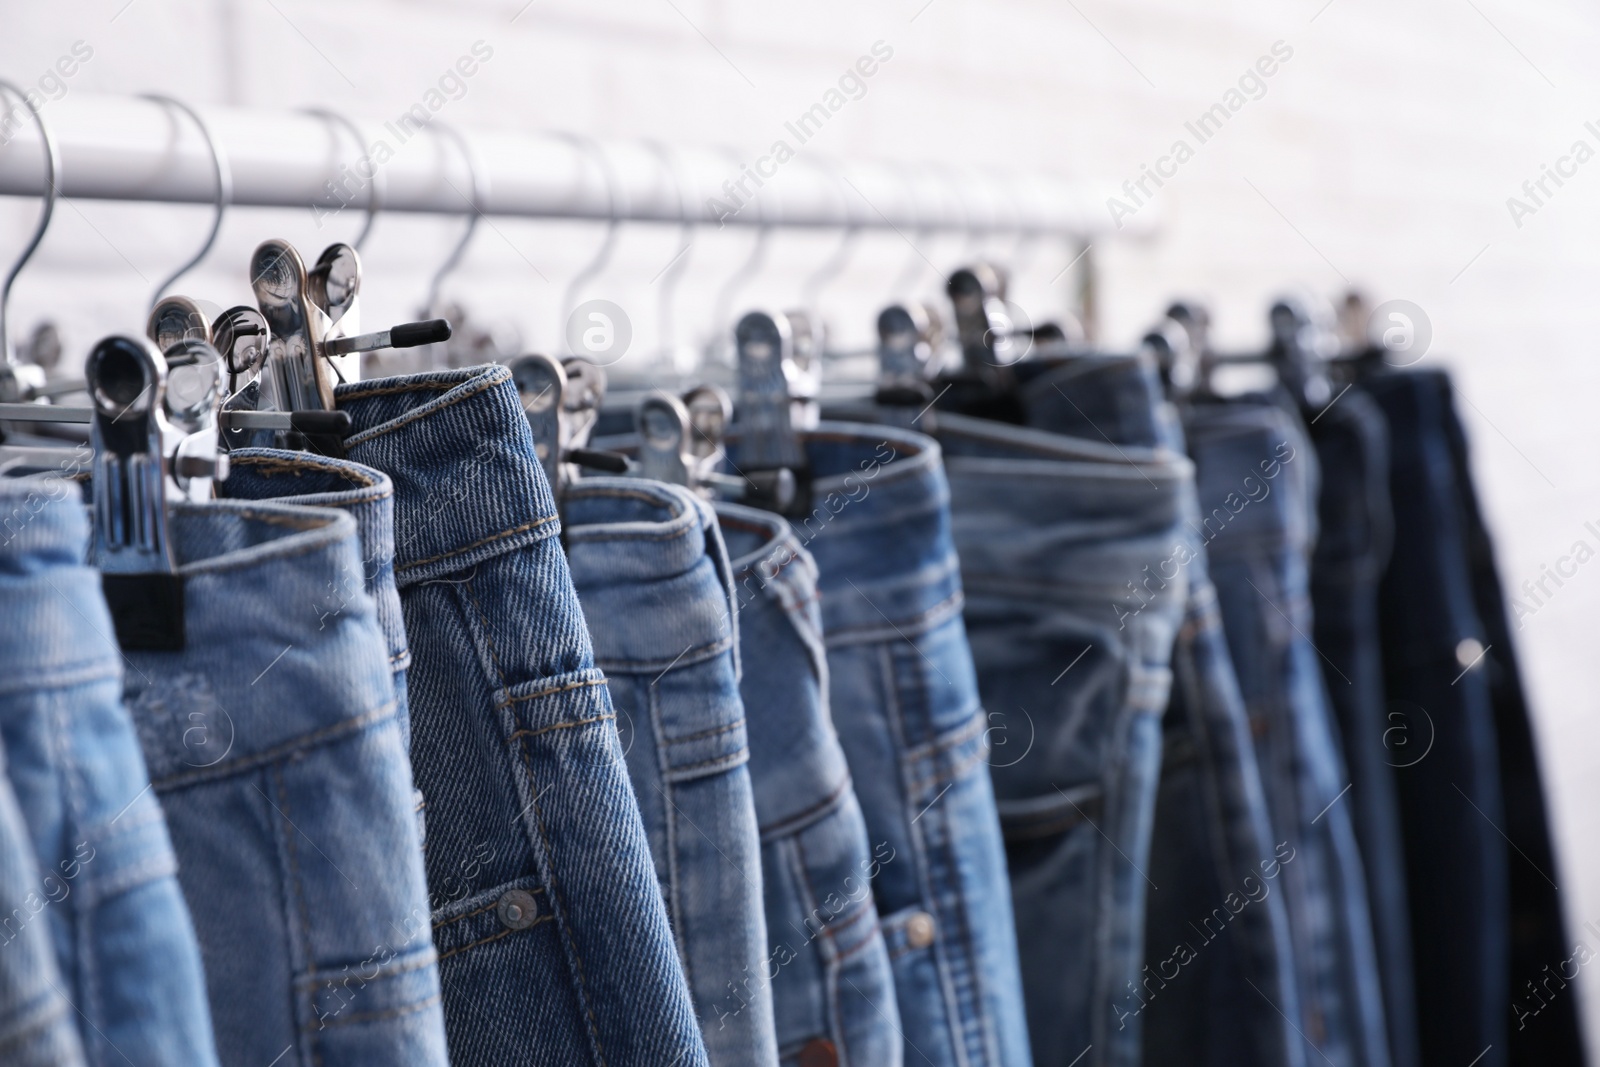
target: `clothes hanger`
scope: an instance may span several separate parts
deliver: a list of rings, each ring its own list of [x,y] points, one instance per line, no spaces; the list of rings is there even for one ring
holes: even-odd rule
[[[59,150],[39,107],[27,93],[10,81],[0,79],[0,95],[9,92],[24,103],[40,136],[42,146],[44,190],[34,231],[23,250],[7,271],[0,289],[0,401],[20,401],[35,398],[45,383],[44,369],[35,364],[22,364],[11,341],[8,314],[11,292],[16,279],[39,247],[50,224],[58,195],[57,178],[61,168]]]
[[[216,243],[226,210],[232,199],[233,185],[230,165],[208,126],[195,110],[177,98],[159,94],[144,94],[146,98],[185,115],[198,130],[210,153],[215,184],[214,212],[211,225],[201,248],[156,287],[149,302],[153,309],[160,301],[163,293],[201,262],[210,252]]]
[[[660,339],[660,360],[666,370],[673,373],[687,371],[689,367],[680,365],[682,361],[676,342],[675,296],[679,285],[688,268],[693,240],[697,227],[690,214],[676,162],[665,146],[655,141],[647,141],[647,146],[658,158],[672,183],[680,217],[679,250],[658,280],[658,332]]]
[[[741,433],[738,469],[749,484],[746,502],[793,518],[810,511],[811,481],[808,458],[791,419],[792,405],[789,383],[794,370],[793,341],[787,316],[757,309],[742,316],[734,330],[738,387],[736,424]]]
[[[520,356],[509,365],[533,438],[535,451],[559,507],[566,488],[576,476],[576,468],[585,467],[615,474],[627,473],[627,459],[617,453],[586,448],[587,440],[599,410],[599,392],[603,392],[604,379],[584,381],[582,375],[600,369],[582,361],[567,364],[543,353]]]
[[[563,296],[560,321],[564,325],[569,323],[575,311],[583,288],[608,266],[614,253],[620,230],[619,206],[617,202],[618,180],[608,157],[595,139],[573,133],[560,134],[579,150],[594,160],[603,177],[607,199],[607,223],[602,241],[591,260],[578,270],[570,280]]]
[[[464,136],[454,126],[436,122],[431,126],[454,145],[468,168],[471,188],[469,221],[457,243],[431,279],[423,311],[424,315],[431,314],[439,305],[443,283],[458,267],[475,232],[482,214],[482,206],[488,196],[488,180]]]
[[[732,318],[733,299],[738,292],[762,267],[775,221],[769,218],[763,197],[757,196],[752,198],[757,210],[758,230],[748,256],[720,287],[713,303],[713,335],[706,347],[707,362],[722,362],[725,324]],[[736,165],[742,166],[737,155],[731,150],[723,150]],[[737,362],[737,350],[731,362]]]
[[[358,170],[357,174],[366,185],[367,192],[364,222],[358,234],[350,244],[357,252],[361,251],[371,231],[382,204],[386,190],[386,178],[381,168],[374,165],[370,168],[373,172],[369,178]],[[330,132],[337,127],[349,133],[362,153],[361,158],[370,161],[370,157],[364,150],[364,142],[359,127],[347,116],[331,109],[318,107],[306,109],[306,113],[324,120],[330,126]],[[334,143],[337,148],[338,135],[334,133]]]
[[[184,645],[183,590],[170,533],[169,500],[208,500],[214,481],[227,478],[227,455],[217,450],[216,403],[221,385],[222,361],[206,341],[185,340],[173,350],[183,368],[181,380],[152,342],[142,338],[111,336],[98,343],[88,357],[85,376],[93,403],[93,532],[89,561],[101,571],[103,590],[123,650],[180,650]]]

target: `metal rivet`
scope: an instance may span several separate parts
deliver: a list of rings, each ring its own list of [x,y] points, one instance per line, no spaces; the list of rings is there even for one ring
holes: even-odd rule
[[[925,912],[918,912],[907,919],[905,927],[906,942],[911,949],[922,949],[932,944],[935,936],[935,924],[932,916]]]
[[[512,889],[504,893],[497,902],[497,915],[502,924],[510,930],[521,930],[532,926],[538,916],[538,905],[533,895],[522,889]]]
[[[832,1042],[821,1038],[814,1038],[803,1047],[798,1058],[798,1067],[837,1067],[839,1061],[836,1049]]]
[[[1475,666],[1484,654],[1485,650],[1483,645],[1478,640],[1469,637],[1462,640],[1456,645],[1455,656],[1459,665],[1465,670]]]

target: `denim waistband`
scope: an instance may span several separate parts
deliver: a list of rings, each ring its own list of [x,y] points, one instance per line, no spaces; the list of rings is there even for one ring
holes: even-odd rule
[[[1197,405],[1188,412],[1187,426],[1191,455],[1195,457],[1200,507],[1199,532],[1212,559],[1282,549],[1301,554],[1308,551],[1315,536],[1313,504],[1318,484],[1316,457],[1294,415],[1265,397],[1250,397],[1225,403]]]
[[[147,701],[137,677],[128,680],[152,781],[160,791],[239,773],[310,740],[364,729],[395,714],[394,691],[387,659],[372,654],[379,639],[373,603],[363,590],[356,523],[345,511],[260,502],[214,501],[172,505],[172,539],[184,581],[186,647],[181,656],[182,672],[164,679]],[[327,626],[330,616],[350,624]]]
[[[962,577],[970,593],[981,588],[1029,599],[1049,600],[1062,591],[1114,600],[1125,596],[1131,556],[1147,557],[1153,565],[1173,553],[1172,534],[1187,514],[1186,499],[1194,470],[1188,460],[1172,450],[1097,442],[941,412],[938,429],[955,506],[954,528],[961,557]]]
[[[821,582],[824,630],[829,645],[903,636],[931,627],[961,609],[960,576],[949,528],[950,491],[944,475],[939,444],[923,434],[867,423],[826,422],[801,435],[813,475],[812,512],[791,522],[798,540],[815,556]]]
[[[353,459],[389,473],[400,497],[416,502],[397,510],[395,522],[396,575],[400,589],[468,568],[475,563],[559,535],[560,524],[548,485],[538,470],[530,432],[510,371],[499,364],[351,383],[336,388],[336,405],[351,416],[355,431],[345,442]]]
[[[15,624],[0,628],[0,660],[15,666],[0,679],[0,693],[65,684],[116,675],[118,665],[115,657],[106,657],[99,649],[85,648],[80,636],[84,621],[72,609],[69,601],[47,583],[28,580],[13,584],[5,613]],[[36,575],[65,574],[87,582],[91,573],[81,567],[89,536],[87,511],[81,504],[81,491],[75,483],[60,478],[39,476],[0,481],[0,575],[16,579],[33,579]],[[109,617],[89,621],[109,636]],[[97,589],[90,601],[99,600]]]
[[[587,610],[619,623],[594,634],[596,665],[606,671],[662,671],[703,661],[730,649],[738,650],[728,563],[715,531],[716,517],[711,508],[685,489],[641,478],[586,478],[571,485],[565,495],[568,563]],[[712,568],[698,566],[709,557]]]
[[[388,475],[370,467],[309,452],[249,447],[230,452],[230,477],[218,487],[226,499],[269,500],[284,504],[341,509],[353,517],[357,525],[365,587],[374,598],[378,622],[386,640],[393,668],[401,671],[409,666],[409,654],[399,595],[391,577],[394,564],[394,490]]]
[[[1182,451],[1182,434],[1174,411],[1165,400],[1154,360],[1135,355],[1084,355],[1041,366],[1019,390],[1029,427],[1121,445],[1162,446]],[[1032,366],[1025,363],[1018,368],[1019,376]]]

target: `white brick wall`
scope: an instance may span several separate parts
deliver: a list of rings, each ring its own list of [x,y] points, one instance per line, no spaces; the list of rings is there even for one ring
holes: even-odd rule
[[[1600,115],[1600,9],[1574,2],[1520,5],[1494,0],[1397,7],[1372,0],[1238,0],[1210,9],[1164,1],[900,0],[890,3],[733,4],[719,0],[535,0],[512,22],[523,1],[132,0],[63,5],[8,2],[0,16],[0,73],[32,81],[80,39],[95,55],[70,81],[70,93],[164,91],[200,104],[331,105],[363,118],[392,118],[478,38],[496,51],[447,117],[465,127],[555,129],[733,147],[747,160],[880,38],[896,55],[813,143],[826,153],[944,164],[1017,164],[1079,177],[1134,178],[1279,39],[1295,54],[1158,195],[1165,227],[1157,240],[1097,246],[1104,335],[1125,343],[1176,293],[1209,298],[1225,345],[1259,342],[1268,298],[1292,282],[1331,294],[1348,281],[1423,305],[1433,321],[1435,357],[1455,367],[1507,580],[1536,576],[1600,517],[1599,376],[1592,297],[1600,278],[1590,236],[1600,222],[1600,160],[1586,166],[1518,229],[1504,202],[1559,155]],[[1600,727],[1600,567],[1582,569],[1520,633],[1565,858],[1557,879],[1574,925],[1600,915]],[[64,208],[13,302],[18,331],[47,314],[63,321],[74,361],[99,332],[138,325],[149,287],[205,230],[204,209],[79,203]],[[530,345],[553,345],[564,284],[599,241],[595,227],[500,221],[482,230],[453,288],[486,318],[516,324]],[[373,324],[409,314],[460,226],[451,220],[385,218],[369,246],[368,316]],[[260,237],[281,234],[312,248],[348,229],[315,230],[308,214],[238,210],[228,219],[220,249],[185,289],[231,303],[244,298],[244,255]],[[910,254],[895,236],[870,239],[823,301],[842,341],[865,340],[875,306]],[[643,345],[655,344],[654,275],[678,247],[670,227],[625,232],[615,268],[593,287],[629,307]],[[677,314],[703,335],[715,291],[744,258],[749,233],[699,234]],[[799,278],[830,255],[834,237],[784,234],[738,299],[793,300]],[[1071,252],[1040,246],[1016,289],[1037,318],[1069,300],[1070,276],[1050,285]],[[0,202],[0,247],[14,248],[32,216],[30,204]],[[962,238],[917,239],[941,271],[976,248]],[[1600,1019],[1600,983],[1588,982],[1589,1019]],[[1010,238],[978,245],[1004,254]]]

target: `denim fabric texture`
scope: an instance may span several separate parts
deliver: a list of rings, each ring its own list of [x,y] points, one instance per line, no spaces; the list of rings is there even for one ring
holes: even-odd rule
[[[0,549],[0,599],[9,622],[0,628],[0,741],[10,785],[30,839],[36,898],[8,916],[6,934],[19,936],[0,953],[22,953],[46,930],[57,965],[27,976],[34,1023],[48,1027],[56,1009],[38,986],[48,981],[69,1005],[88,1064],[209,1065],[217,1063],[199,944],[176,877],[177,859],[122,693],[123,667],[98,573],[86,565],[90,529],[78,488],[64,481],[0,481],[0,515],[9,516]],[[33,1055],[53,1044],[70,1063],[78,1043],[36,1030]],[[4,1063],[24,1062],[26,1044],[5,1051]],[[11,1016],[9,1026],[27,1026],[27,1018]]]
[[[849,1067],[900,1067],[904,1050],[892,969],[871,886],[885,866],[906,861],[887,841],[871,841],[829,711],[829,680],[814,561],[782,517],[732,503],[717,503],[716,512],[729,554],[738,610],[742,665],[741,688],[750,748],[750,770],[761,837],[761,856],[769,950],[762,971],[730,984],[717,1012],[741,1012],[763,984],[770,984],[781,1060],[785,1067],[837,1064]]]
[[[1365,873],[1393,1067],[1419,1067],[1421,1054],[1418,1042],[1405,859],[1394,765],[1408,761],[1402,745],[1391,751],[1384,740],[1404,738],[1405,729],[1390,735],[1385,705],[1382,645],[1378,617],[1378,586],[1389,559],[1394,530],[1389,495],[1389,433],[1383,413],[1364,389],[1352,386],[1308,425],[1322,477],[1318,502],[1319,532],[1310,570],[1315,642],[1352,785],[1348,798]]]
[[[1275,862],[1264,788],[1208,569],[1195,488],[1184,491],[1188,558],[1174,552],[1189,576],[1185,615],[1173,649],[1174,682],[1163,724],[1162,771],[1148,872],[1153,884],[1146,906],[1146,963],[1139,996],[1124,1007],[1143,1018],[1144,1063],[1225,1067],[1303,1065],[1310,1051],[1286,1020],[1300,1013],[1284,896],[1264,873]],[[1121,445],[1186,449],[1177,413],[1164,399],[1153,362],[1129,356],[1079,356],[1034,375],[1022,391],[1030,426]]]
[[[1462,498],[1468,559],[1475,601],[1486,638],[1485,664],[1494,712],[1507,837],[1527,862],[1510,861],[1511,959],[1510,982],[1513,999],[1509,1043],[1510,1063],[1562,1063],[1582,1066],[1587,1061],[1578,1014],[1578,997],[1552,994],[1563,987],[1550,978],[1551,960],[1571,961],[1575,943],[1568,931],[1556,886],[1564,876],[1554,847],[1538,753],[1512,636],[1511,620],[1491,541],[1476,495],[1464,426],[1454,406],[1451,379],[1443,372],[1412,372],[1429,374],[1431,386],[1443,400],[1444,428]],[[1517,599],[1511,607],[1519,621],[1535,604]],[[1562,962],[1557,965],[1563,972],[1572,965]]]
[[[1157,571],[1183,537],[1184,499],[1193,474],[1188,461],[1170,450],[1117,446],[939,412],[935,426],[951,488],[952,527],[966,593],[965,623],[990,730],[1004,729],[1009,750],[991,769],[1008,861],[1032,1049],[1037,1063],[1129,1066],[1140,1062],[1139,998],[1149,855],[1161,756],[1161,714],[1169,700],[1171,654],[1188,589],[1184,571],[1163,578]]]
[[[17,1067],[81,1067],[87,1062],[75,1024],[76,1016],[63,991],[66,985],[57,966],[47,921],[34,922],[41,911],[59,899],[66,881],[54,870],[48,878],[40,871],[14,791],[5,775],[4,752],[0,748],[0,1062]],[[16,506],[15,497],[4,503]]]
[[[1278,885],[1287,903],[1302,1004],[1296,1027],[1317,1051],[1314,1062],[1385,1067],[1389,1062],[1381,989],[1364,878],[1346,790],[1350,786],[1311,633],[1308,560],[1315,535],[1316,457],[1296,417],[1272,400],[1251,397],[1220,404],[1199,404],[1187,412],[1187,435],[1198,474],[1200,521],[1232,658],[1250,720],[1271,815]]]
[[[401,737],[389,650],[363,582],[362,548],[354,519],[339,509],[299,507],[272,502],[214,501],[172,506],[172,535],[184,588],[185,647],[179,652],[129,651],[126,695],[179,856],[179,875],[200,937],[221,1062],[232,1067],[269,1063],[321,1067],[379,1063],[447,1064],[437,960],[429,935],[427,901],[409,762]]]
[[[1391,746],[1405,835],[1419,1032],[1425,1064],[1484,1055],[1481,1067],[1507,1065],[1514,1000],[1526,992],[1510,988],[1510,869],[1497,734],[1486,650],[1491,643],[1474,597],[1463,491],[1447,428],[1454,419],[1447,381],[1437,371],[1374,374],[1364,384],[1387,418],[1391,439],[1390,491],[1395,527],[1393,556],[1379,588],[1387,709],[1395,743]],[[1568,947],[1552,959],[1567,959]]]
[[[792,524],[818,565],[831,711],[873,843],[887,843],[897,860],[882,865],[871,884],[891,957],[907,1064],[1023,1066],[1031,1063],[1001,835],[988,768],[990,725],[982,707],[963,623],[960,573],[950,529],[949,492],[937,443],[922,434],[867,424],[825,423],[802,436],[813,475],[813,512]]]
[[[533,1060],[600,1065],[704,1065],[707,1059],[628,773],[604,676],[598,668],[559,538],[561,526],[510,371],[493,365],[355,383],[338,388],[336,402],[354,420],[347,458],[387,473],[395,485],[396,575],[413,659],[409,678],[413,771],[427,802],[428,844],[425,856],[452,1064],[483,1067]]]
[[[378,621],[387,645],[393,674],[402,744],[409,752],[409,719],[407,695],[407,673],[410,661],[403,616],[394,575],[394,490],[388,476],[372,468],[307,452],[251,447],[230,452],[230,477],[217,485],[219,497],[246,500],[275,500],[280,503],[342,509],[356,521],[361,554],[363,588],[373,600]]]
[[[636,478],[590,478],[569,486],[563,498],[568,561],[600,666],[608,679],[629,771],[650,842],[655,868],[712,1067],[776,1067],[778,1055],[770,985],[752,986],[738,1011],[723,1010],[728,986],[763,972],[767,951],[759,834],[750,777],[748,741],[739,687],[738,636],[728,559],[713,509],[684,488]]]

